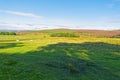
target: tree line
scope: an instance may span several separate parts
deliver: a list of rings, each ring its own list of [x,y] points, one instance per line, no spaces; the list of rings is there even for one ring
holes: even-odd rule
[[[53,33],[49,36],[54,37],[78,37],[80,36],[76,33],[68,33],[64,32],[66,33]]]
[[[14,32],[0,32],[0,35],[16,35],[16,33]]]

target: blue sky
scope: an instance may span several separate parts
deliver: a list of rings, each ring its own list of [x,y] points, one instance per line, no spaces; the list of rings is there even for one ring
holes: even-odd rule
[[[62,28],[81,29],[100,29],[107,30],[120,29],[120,0],[0,0],[0,29],[10,29],[25,30],[29,29],[29,30],[45,29]]]

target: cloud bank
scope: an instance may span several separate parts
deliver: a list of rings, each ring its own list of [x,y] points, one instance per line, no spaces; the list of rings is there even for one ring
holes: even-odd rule
[[[106,22],[106,25],[105,23],[101,24],[88,24],[74,25],[75,26],[69,25],[55,24],[49,24],[45,23],[47,24],[33,23],[14,23],[4,22],[0,22],[0,30],[36,30],[51,29],[63,28],[74,29],[92,29],[107,30],[115,30],[120,29],[120,27],[119,27],[115,24],[109,24],[111,23],[115,23],[113,21],[111,22]]]

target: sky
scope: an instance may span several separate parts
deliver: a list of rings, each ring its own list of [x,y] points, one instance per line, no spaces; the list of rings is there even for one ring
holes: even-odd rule
[[[120,29],[120,0],[0,0],[0,30],[32,30],[51,29],[61,28],[78,29],[92,29],[109,30],[113,30]]]

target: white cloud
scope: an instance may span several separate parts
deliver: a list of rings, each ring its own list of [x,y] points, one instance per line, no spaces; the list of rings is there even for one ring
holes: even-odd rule
[[[42,18],[42,16],[34,15],[36,14],[22,12],[12,11],[4,10],[0,10],[1,13],[14,14],[15,15],[28,17],[35,18]]]
[[[114,24],[120,23],[120,20],[107,20],[109,21],[105,21],[105,23],[113,23],[111,24],[115,23]]]
[[[74,23],[62,22],[52,21],[54,22],[50,21],[52,22],[43,21],[43,18],[42,21],[38,19],[37,19],[33,21],[22,21],[8,20],[9,21],[5,20],[0,21],[0,30],[35,30],[50,29],[63,28],[78,29],[99,29],[103,30],[101,29],[107,30],[120,29],[119,21],[120,21],[119,19],[114,19],[113,17],[111,18],[105,18],[104,20],[104,18],[98,22],[88,23]],[[119,16],[118,14],[117,16]]]

